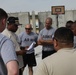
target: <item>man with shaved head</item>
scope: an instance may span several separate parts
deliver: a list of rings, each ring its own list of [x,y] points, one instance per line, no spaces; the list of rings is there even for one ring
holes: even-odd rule
[[[43,59],[48,56],[56,52],[54,49],[53,42],[53,38],[55,30],[52,26],[52,18],[48,17],[47,19],[46,17],[45,24],[45,28],[42,29],[39,34],[38,39],[38,45],[42,45],[42,59]]]
[[[37,33],[36,35],[33,31],[32,33],[32,28],[31,24],[27,24],[25,27],[25,32],[20,33],[19,35],[19,39],[22,50],[23,48],[26,49],[34,42],[37,42]],[[33,48],[29,50],[27,50],[26,54],[23,55],[24,65],[25,68],[27,64],[28,65],[29,71],[29,75],[33,75],[33,71],[32,67],[35,66],[36,66],[35,54],[34,56],[35,52],[34,54],[34,48]]]

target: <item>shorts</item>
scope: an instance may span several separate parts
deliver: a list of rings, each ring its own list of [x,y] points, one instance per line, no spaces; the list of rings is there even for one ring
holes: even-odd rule
[[[43,59],[48,56],[56,52],[55,50],[49,51],[43,51],[42,49],[42,59]]]
[[[31,67],[36,66],[36,63],[35,54],[33,53],[29,54],[27,54],[23,55],[23,58],[24,66],[25,68],[27,64],[30,68]]]

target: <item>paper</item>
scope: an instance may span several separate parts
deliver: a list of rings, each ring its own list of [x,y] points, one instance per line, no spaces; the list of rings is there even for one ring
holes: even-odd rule
[[[27,50],[31,50],[33,47],[34,49],[34,47],[36,43],[37,42],[33,42],[29,47]]]

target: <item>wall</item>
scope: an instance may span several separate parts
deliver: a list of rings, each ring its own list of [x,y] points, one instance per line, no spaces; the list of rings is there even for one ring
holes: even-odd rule
[[[33,17],[31,19],[33,24],[32,24],[34,29],[33,30],[35,33],[36,31],[36,25],[35,27],[36,23],[35,25],[37,18],[39,22],[39,31],[44,28],[45,24],[45,20],[47,17],[51,17],[53,20],[53,24],[51,25],[55,28],[57,28],[57,15],[53,15],[52,16],[51,11],[39,12],[38,11],[38,16],[36,13],[37,17],[35,17],[35,12],[33,11],[31,15]],[[26,24],[30,23],[30,13],[28,12],[18,12],[16,13],[8,13],[9,16],[14,16],[19,17],[19,21],[22,25],[22,27],[21,25],[16,33],[18,34],[26,29],[24,28]],[[76,10],[67,10],[66,9],[65,14],[62,14],[58,15],[58,27],[66,26],[65,25],[68,20],[70,20],[75,21],[76,19]],[[38,29],[38,28],[37,27],[37,29]]]

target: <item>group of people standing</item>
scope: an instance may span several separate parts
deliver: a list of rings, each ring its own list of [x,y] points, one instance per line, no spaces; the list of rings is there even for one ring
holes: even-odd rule
[[[53,42],[54,48],[56,52],[54,54],[50,55],[41,61],[39,65],[38,64],[37,69],[35,73],[33,74],[36,75],[75,75],[76,73],[76,21],[72,22],[74,21],[69,20],[69,22],[68,20],[65,26],[66,27],[61,27],[56,30],[53,37]]]
[[[18,17],[14,17],[12,16],[8,17],[7,13],[1,8],[0,9],[0,41],[0,75],[22,75],[24,69],[28,64],[29,74],[29,75],[33,75],[33,67],[37,65],[35,57],[35,53],[34,48],[35,47],[39,45],[42,45],[42,59],[43,59],[40,64],[39,64],[35,73],[34,74],[35,75],[76,75],[76,57],[76,49],[75,51],[76,45],[75,39],[76,33],[76,22],[72,22],[70,21],[66,23],[66,27],[61,27],[57,29],[54,29],[52,26],[52,18],[48,17],[45,21],[45,26],[39,33],[39,35],[35,34],[37,33],[32,32],[32,25],[30,24],[25,25],[25,31],[20,33],[19,35],[15,34],[15,33],[17,30],[19,25],[20,25]],[[34,47],[28,50],[29,46],[35,42]],[[7,22],[7,27],[6,25]]]

